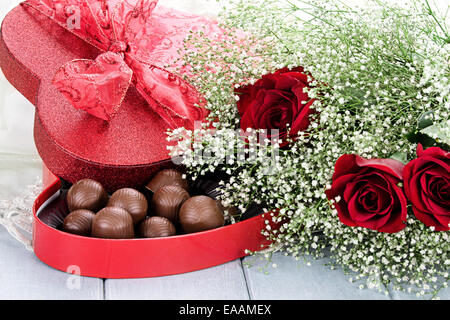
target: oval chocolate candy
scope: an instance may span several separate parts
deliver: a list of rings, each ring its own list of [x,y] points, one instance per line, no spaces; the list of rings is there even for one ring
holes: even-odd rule
[[[190,233],[204,231],[221,227],[223,226],[225,222],[224,218],[223,211],[215,200],[206,196],[196,196],[185,201],[180,210],[179,215],[180,224],[186,233]]]
[[[91,235],[92,237],[114,239],[127,239],[134,238],[134,229],[133,220],[131,216],[125,209],[118,207],[106,207],[98,212],[94,218],[92,222],[92,226]]]

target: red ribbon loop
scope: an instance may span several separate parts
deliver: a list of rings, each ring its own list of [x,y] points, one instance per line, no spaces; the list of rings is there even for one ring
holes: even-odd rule
[[[117,41],[113,43],[112,43],[108,50],[108,51],[116,53],[125,53],[129,48],[129,47],[126,42],[121,41]]]
[[[194,122],[203,120],[208,113],[206,109],[197,107],[205,101],[195,88],[176,74],[161,67],[175,61],[181,55],[176,51],[182,48],[183,42],[190,29],[198,29],[208,24],[212,33],[221,32],[216,24],[201,17],[160,10],[163,13],[153,14],[159,0],[26,0],[23,4],[50,18],[64,28],[104,52],[94,60],[81,59],[69,62],[60,68],[55,75],[53,83],[75,108],[81,109],[99,118],[109,121],[117,113],[131,83],[135,85],[140,94],[145,98],[151,108],[160,115],[171,128],[181,127],[194,128]]]

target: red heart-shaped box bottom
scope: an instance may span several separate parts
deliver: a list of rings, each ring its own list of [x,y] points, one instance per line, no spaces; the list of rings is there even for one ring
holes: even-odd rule
[[[43,262],[59,270],[70,273],[77,271],[78,275],[102,278],[137,278],[163,276],[189,272],[214,266],[234,260],[247,255],[245,250],[258,251],[270,244],[260,232],[266,227],[265,216],[270,214],[260,215],[238,223],[207,231],[195,233],[162,238],[142,239],[102,239],[78,236],[58,230],[48,225],[39,219],[39,211],[58,195],[62,182],[44,166],[44,192],[36,199],[33,209],[33,246],[36,256]]]

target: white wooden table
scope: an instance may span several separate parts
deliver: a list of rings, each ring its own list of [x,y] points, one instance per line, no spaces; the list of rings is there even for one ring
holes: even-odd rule
[[[11,237],[3,226],[0,226],[0,299],[38,300],[115,300],[119,299],[148,300],[276,300],[360,299],[415,299],[415,296],[389,290],[388,295],[367,289],[359,289],[359,284],[348,282],[349,277],[340,270],[330,270],[325,264],[327,260],[312,261],[311,266],[280,254],[275,255],[273,262],[277,264],[277,268],[269,266],[267,274],[259,269],[267,262],[249,257],[204,270],[178,275],[154,278],[112,280],[74,276],[54,269],[39,261],[31,251],[26,250],[24,246]],[[446,289],[439,295],[441,299],[450,299],[450,290]],[[248,268],[247,263],[253,265]]]

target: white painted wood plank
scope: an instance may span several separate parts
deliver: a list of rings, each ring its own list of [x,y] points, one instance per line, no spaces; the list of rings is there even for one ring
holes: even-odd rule
[[[183,274],[160,277],[141,279],[113,279],[105,281],[105,299],[110,300],[125,299],[154,300],[174,300],[178,299],[187,300],[248,300],[249,298],[241,261],[236,260],[231,262],[210,268]]]
[[[37,259],[33,252],[26,250],[24,246],[11,237],[4,227],[0,225],[0,299],[7,300],[27,300],[31,299],[36,300],[54,300],[103,299],[103,279],[74,276],[54,269],[46,265]]]
[[[267,260],[254,257],[246,257],[244,260],[244,269],[251,299],[286,300],[321,300],[325,299],[338,300],[349,300],[390,299],[389,295],[373,290],[358,288],[359,284],[349,282],[350,276],[346,275],[340,270],[332,270],[325,265],[328,259],[315,260],[311,260],[311,266],[306,265],[303,260],[297,261],[291,257],[287,257],[276,252],[271,260],[278,266],[274,269],[271,265],[266,269],[268,274],[264,273],[260,268],[267,264]],[[250,263],[250,267],[245,265]]]

